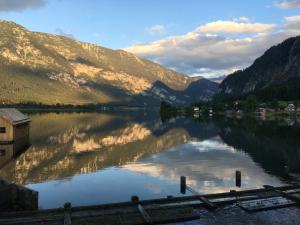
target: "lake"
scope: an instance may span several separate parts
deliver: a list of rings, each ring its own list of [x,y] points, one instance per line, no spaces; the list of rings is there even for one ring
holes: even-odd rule
[[[289,182],[292,178],[285,172],[287,167],[292,174],[300,174],[300,127],[299,122],[288,119],[263,121],[255,118],[240,119],[232,118],[175,118],[162,122],[157,112],[139,111],[140,112],[100,113],[52,113],[30,114],[32,119],[31,130],[31,146],[27,150],[0,166],[0,178],[23,185],[39,192],[39,202],[40,208],[62,207],[65,202],[71,202],[73,206],[129,201],[132,195],[137,195],[142,199],[158,198],[170,195],[181,196],[180,189],[180,176],[186,176],[188,185],[200,193],[214,193],[227,191],[262,187],[262,185],[281,185]],[[242,172],[242,187],[236,187],[235,179],[236,169]]]

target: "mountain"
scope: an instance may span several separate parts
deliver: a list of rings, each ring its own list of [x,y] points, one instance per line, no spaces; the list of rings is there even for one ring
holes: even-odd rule
[[[78,41],[67,37],[29,31],[20,25],[11,22],[0,20],[0,102],[11,103],[33,102],[47,104],[61,103],[66,104],[85,104],[92,103],[133,105],[158,104],[162,100],[172,103],[183,104],[201,100],[207,100],[211,98],[216,85],[207,85],[208,81],[202,78],[191,78],[183,74],[165,68],[148,60],[142,59],[128,52],[121,50],[113,50],[95,45]],[[187,91],[192,84],[194,92]],[[212,87],[214,89],[205,89]]]
[[[201,98],[196,99],[197,98],[193,98],[195,99],[199,101],[201,100],[205,100],[207,101],[213,98],[215,94],[218,90],[218,84],[209,80],[205,79],[194,80],[186,89],[185,92],[188,96],[201,96]],[[201,89],[198,88],[201,87]]]
[[[221,83],[227,76],[225,75],[217,77],[213,78],[210,78],[209,80],[217,83]]]
[[[296,37],[290,38],[280,44],[272,47],[268,50],[260,57],[248,68],[242,71],[238,71],[228,76],[220,85],[216,99],[233,98],[244,96],[253,93],[262,99],[266,100],[279,99],[287,100],[300,98],[300,36]]]

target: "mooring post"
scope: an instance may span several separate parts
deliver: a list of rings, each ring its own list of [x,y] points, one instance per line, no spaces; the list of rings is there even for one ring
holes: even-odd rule
[[[186,177],[185,176],[181,176],[180,181],[180,189],[182,194],[186,194]]]
[[[134,204],[138,204],[139,202],[139,197],[137,196],[131,196],[131,202]]]
[[[153,224],[152,220],[150,216],[141,204],[138,204],[138,210],[142,216],[144,220],[146,223],[147,224]]]
[[[241,187],[241,171],[236,171],[236,185],[237,187]]]
[[[72,224],[71,217],[72,206],[70,202],[68,202],[64,204],[64,225],[70,225]]]

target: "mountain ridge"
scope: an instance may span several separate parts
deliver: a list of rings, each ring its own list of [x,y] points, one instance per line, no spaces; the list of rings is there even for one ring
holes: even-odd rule
[[[283,99],[300,99],[300,36],[296,36],[288,39],[279,44],[268,49],[261,57],[257,58],[251,66],[243,70],[237,71],[227,76],[227,77],[220,85],[217,93],[215,99],[237,98],[243,96],[248,95],[252,93],[264,100]]]
[[[113,50],[93,44],[82,42],[63,36],[30,31],[16,23],[0,20],[0,79],[4,82],[0,83],[0,103],[11,103],[34,102],[46,104],[88,104],[92,103],[109,104],[137,104],[141,105],[156,104],[163,100],[175,104],[187,104],[195,101],[211,99],[216,86],[212,86],[214,90],[207,90],[203,88],[200,80],[207,81],[202,78],[191,78],[181,73],[176,72],[148,60],[140,58],[131,53],[121,50]],[[198,88],[188,95],[184,91],[194,82],[198,82]],[[158,82],[163,83],[167,88],[155,87]]]

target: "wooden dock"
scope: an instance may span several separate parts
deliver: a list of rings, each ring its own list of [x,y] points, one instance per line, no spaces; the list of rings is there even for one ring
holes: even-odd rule
[[[38,208],[38,192],[29,189],[18,185],[9,183],[3,180],[0,180],[0,212],[7,211],[12,211],[37,210]]]
[[[182,221],[201,220],[202,214],[200,209],[206,210],[212,214],[223,207],[230,205],[244,211],[246,213],[251,213],[259,211],[272,210],[279,208],[299,206],[300,200],[300,185],[290,185],[292,186],[273,187],[269,186],[259,189],[240,191],[233,191],[224,193],[178,197],[172,197],[157,199],[140,201],[136,198],[130,202],[79,207],[72,207],[70,203],[65,204],[62,208],[44,210],[21,212],[0,213],[0,225],[17,225],[21,224],[40,225],[71,225],[91,225],[95,224],[108,225],[133,225],[178,223]],[[299,224],[300,222],[300,214],[299,216]]]

